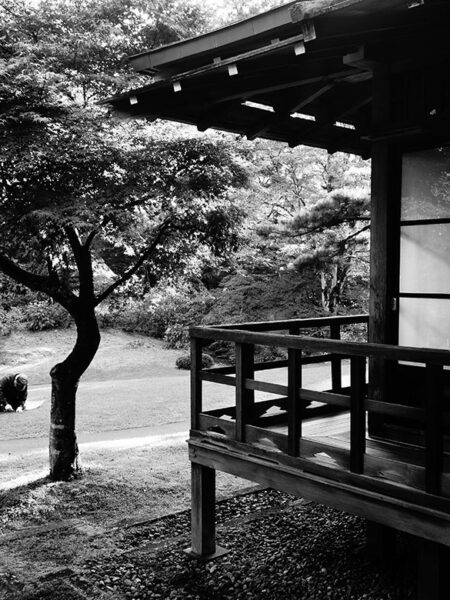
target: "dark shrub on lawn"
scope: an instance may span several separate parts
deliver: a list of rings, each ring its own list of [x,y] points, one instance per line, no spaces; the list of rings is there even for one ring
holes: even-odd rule
[[[187,370],[191,368],[191,358],[189,354],[185,354],[176,359],[176,367],[179,369],[185,369]],[[214,363],[213,358],[209,355],[204,353],[202,356],[202,368],[208,368],[212,367]]]
[[[26,329],[30,331],[39,331],[64,328],[63,329],[70,327],[71,319],[69,313],[63,307],[56,303],[50,303],[46,301],[35,301],[21,308],[22,322]]]

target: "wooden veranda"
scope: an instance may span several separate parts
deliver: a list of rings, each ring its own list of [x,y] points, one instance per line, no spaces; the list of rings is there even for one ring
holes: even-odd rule
[[[192,329],[192,428],[188,445],[192,464],[193,531],[192,554],[203,557],[215,554],[214,515],[214,471],[225,471],[354,513],[370,520],[382,541],[399,529],[420,538],[419,600],[448,598],[441,573],[450,545],[450,129],[450,2],[441,0],[298,0],[213,32],[130,57],[133,68],[151,78],[149,84],[108,100],[114,111],[133,117],[170,119],[194,125],[201,131],[211,128],[288,143],[354,153],[372,159],[370,316],[231,325]],[[217,339],[235,345],[236,367],[201,369],[201,348]],[[236,392],[233,404],[209,411],[202,402],[202,385],[205,381]],[[310,389],[304,379],[306,364],[329,362],[329,381],[323,389]],[[260,364],[253,359],[256,345],[282,347],[287,360]],[[369,323],[367,341],[353,341],[340,330]],[[305,335],[319,329],[326,337]],[[350,380],[341,375],[348,368]]]
[[[422,546],[424,554],[421,561],[420,598],[439,597],[438,587],[440,579],[437,574],[442,556],[439,545],[450,546],[450,412],[446,367],[450,366],[450,352],[341,340],[341,332],[346,326],[368,322],[368,316],[356,316],[244,324],[192,329],[191,427],[189,449],[192,466],[193,521],[192,554],[201,557],[216,555],[214,516],[216,470],[223,471],[355,514],[381,525],[381,536],[392,542],[393,531],[403,531],[435,544]],[[426,393],[420,407],[409,407],[400,393],[395,402],[381,402],[373,399],[367,380],[367,363],[375,358],[394,365],[405,362],[423,366],[426,372]],[[413,446],[368,436],[367,417],[368,412],[392,417],[416,431],[422,442]],[[202,347],[218,339],[235,345],[236,366],[205,369],[201,367]],[[203,381],[235,388],[235,402],[231,405],[204,411]],[[301,383],[305,366],[319,363],[329,364],[329,376],[322,389],[309,389]],[[254,363],[255,345],[283,348],[287,351],[287,360]],[[261,379],[260,373],[277,372],[277,383]],[[326,337],[305,336],[311,328],[317,333],[318,328]],[[259,400],[256,395],[262,392],[271,395],[271,399]],[[349,382],[343,379],[343,370],[349,368]],[[280,385],[280,369],[286,383]]]

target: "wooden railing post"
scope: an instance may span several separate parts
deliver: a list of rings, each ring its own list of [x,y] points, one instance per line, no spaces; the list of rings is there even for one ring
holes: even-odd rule
[[[202,352],[203,340],[195,338],[191,338],[191,429],[195,430],[199,428],[199,415],[202,411],[202,382],[200,374],[202,366]]]
[[[350,415],[350,472],[362,474],[364,471],[364,459],[366,440],[366,422],[365,399],[366,361],[366,357],[351,357],[351,374]]]
[[[254,378],[254,344],[243,344],[237,343],[235,352],[236,358],[236,441],[245,442],[245,430],[246,424],[252,422],[254,410],[254,391],[246,389],[245,384],[245,380]]]
[[[331,360],[331,372],[332,392],[338,392],[342,390],[342,359],[336,354]],[[331,339],[339,340],[341,339],[340,324],[338,323],[333,323],[330,327],[330,333]]]
[[[301,362],[302,358],[302,354],[301,350],[288,348],[288,353],[288,444],[288,453],[292,456],[299,456],[300,450],[300,439],[302,434],[303,402],[300,397],[300,389],[302,386],[302,367]]]
[[[443,370],[441,365],[427,364],[426,369],[427,390],[426,395],[426,404],[425,411],[426,415],[425,432],[425,466],[426,470],[425,479],[425,491],[431,494],[441,494],[441,478],[443,466],[443,444],[442,403],[443,391],[442,376]]]

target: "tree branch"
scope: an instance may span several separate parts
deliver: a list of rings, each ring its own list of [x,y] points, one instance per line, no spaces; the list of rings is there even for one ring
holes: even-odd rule
[[[78,271],[79,279],[79,297],[84,302],[88,302],[94,306],[95,299],[92,262],[90,250],[89,246],[83,246],[75,229],[71,226],[66,226],[64,229],[75,259]]]
[[[91,246],[94,239],[98,233],[98,232],[99,231],[95,230],[88,235],[83,246],[84,246],[84,248],[88,250]]]
[[[0,254],[0,271],[12,279],[34,291],[43,293],[49,296],[64,307],[72,314],[73,309],[77,298],[70,290],[65,289],[51,277],[34,274],[22,268],[10,259],[5,254]]]
[[[370,217],[356,217],[351,219],[342,219],[338,221],[330,222],[313,227],[305,230],[301,232],[295,231],[291,233],[284,234],[288,237],[300,237],[314,233],[323,233],[325,230],[345,224],[354,224],[360,221],[371,221]],[[370,224],[361,230],[362,231],[370,228]]]
[[[370,225],[368,225],[364,227],[357,232],[352,234],[346,238],[339,242],[339,243],[344,244],[348,242],[349,240],[370,229]]]
[[[122,276],[96,297],[95,306],[97,306],[109,296],[114,291],[129,280],[152,254],[170,225],[169,219],[167,219],[159,226],[154,238],[151,243],[141,255],[134,265],[127,270]]]

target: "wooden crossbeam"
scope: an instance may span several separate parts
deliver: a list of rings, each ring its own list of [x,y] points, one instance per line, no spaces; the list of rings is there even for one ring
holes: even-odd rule
[[[313,87],[315,91],[309,90],[297,101],[286,106],[281,106],[275,110],[275,113],[261,120],[259,123],[246,133],[247,138],[250,140],[254,140],[255,138],[260,136],[272,127],[287,118],[293,113],[301,110],[313,102],[318,98],[324,95],[336,85],[335,81],[331,81],[322,85]]]
[[[311,126],[305,133],[305,137],[314,137],[316,136],[326,129],[333,126],[336,122],[343,121],[349,116],[370,103],[372,99],[371,95],[364,96],[360,98],[355,99],[354,95],[349,94],[345,100],[347,104],[343,103],[333,106],[333,111],[322,117],[316,114],[316,123]],[[296,136],[294,135],[289,142],[290,147],[294,147],[303,143],[302,136]]]
[[[372,71],[376,66],[376,61],[367,58],[367,52],[364,46],[360,46],[356,52],[344,55],[343,59],[343,63],[348,66],[359,69],[365,71]]]
[[[238,107],[241,103],[237,100],[232,101],[224,103],[216,104],[202,113],[202,118],[196,123],[198,131],[203,132],[212,127],[217,119],[226,111]]]

